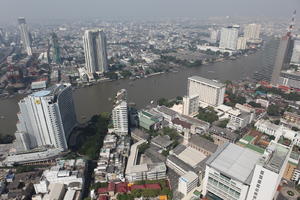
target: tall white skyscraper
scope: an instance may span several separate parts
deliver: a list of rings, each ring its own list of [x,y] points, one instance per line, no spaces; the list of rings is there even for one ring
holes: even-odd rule
[[[19,149],[27,150],[41,146],[49,145],[63,150],[67,149],[67,139],[77,122],[72,95],[72,89],[70,84],[58,84],[50,88],[36,92],[26,97],[19,102],[20,111],[18,115],[19,122],[17,124],[17,130],[16,134],[17,144],[20,144]]]
[[[238,26],[228,26],[230,27],[222,28],[221,31],[220,42],[219,47],[221,48],[233,50],[236,50],[237,44],[237,42],[239,30]]]
[[[127,92],[124,88],[117,93],[117,94],[115,98],[115,104],[112,111],[112,115],[114,131],[117,135],[127,135],[128,133],[128,115],[127,96]]]
[[[247,24],[249,25],[245,26],[244,33],[244,37],[251,41],[252,40],[256,40],[260,38],[260,32],[261,26],[260,24],[256,24],[252,23],[254,24]]]
[[[101,74],[107,71],[107,52],[106,45],[107,47],[106,37],[103,31],[99,29],[96,29],[92,30],[86,30],[83,37],[84,49],[86,68],[87,72],[91,74],[96,73]]]
[[[21,35],[21,40],[24,47],[28,55],[30,56],[32,55],[31,42],[30,36],[27,24],[26,25],[26,21],[25,18],[21,17],[23,18],[19,18],[18,21],[20,31]]]

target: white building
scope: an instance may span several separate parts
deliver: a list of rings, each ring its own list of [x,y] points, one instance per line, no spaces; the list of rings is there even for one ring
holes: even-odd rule
[[[112,111],[112,117],[114,129],[114,132],[118,135],[127,135],[128,133],[128,108],[126,100],[127,98],[127,93],[125,89],[122,89],[117,93],[116,100],[115,104]]]
[[[220,32],[221,31],[213,29],[211,30],[210,31],[210,42],[213,43],[217,43],[218,40],[219,42]]]
[[[239,37],[237,41],[237,50],[245,50],[247,47],[247,38],[243,37]]]
[[[185,196],[195,188],[197,187],[199,178],[197,174],[191,171],[188,172],[179,178],[178,183],[178,191],[185,195]]]
[[[212,80],[208,79],[198,76],[193,76],[188,78],[187,96],[192,97],[198,96],[199,98],[199,102],[207,104],[211,106],[217,106],[223,104],[225,91],[225,85],[215,80]]]
[[[229,26],[230,27],[222,28],[221,30],[220,43],[219,47],[222,48],[227,49],[236,50],[237,44],[237,42],[239,30],[237,27]]]
[[[261,119],[255,123],[255,126],[257,130],[271,136],[271,135],[274,136],[276,141],[282,136],[292,141],[293,141],[294,144],[300,145],[300,133],[292,130],[286,127],[277,125],[270,122],[271,121]]]
[[[98,73],[101,74],[107,71],[107,51],[106,47],[107,45],[106,41],[106,37],[103,31],[98,29],[93,29],[95,30],[86,30],[83,37],[84,51],[85,56],[86,68],[87,72],[90,74]]]
[[[19,27],[21,34],[21,41],[24,47],[27,54],[27,55],[31,56],[32,55],[31,42],[30,35],[27,24],[26,23],[25,17],[24,19],[23,17],[18,19]]]
[[[293,64],[300,65],[300,40],[295,40],[294,43],[293,51],[291,59],[291,63]]]
[[[291,150],[287,147],[283,145],[271,142],[265,151],[264,155],[260,159],[258,163],[255,166],[251,183],[248,195],[246,200],[258,200],[262,199],[267,200],[272,200],[274,197],[281,180],[286,167]]]
[[[250,200],[257,199],[272,200],[282,177],[290,152],[289,148],[279,144],[271,142],[263,155],[249,149],[230,143],[225,144],[218,149],[207,161],[203,186],[203,194],[209,197],[215,197],[227,200]]]
[[[130,154],[127,161],[126,172],[125,170],[126,179],[130,182],[138,181],[143,180],[150,180],[165,179],[166,177],[166,171],[167,169],[165,163],[162,162],[158,163],[149,164],[145,163],[141,164],[137,164],[138,149],[140,145],[145,144],[143,143],[148,142],[145,140],[140,140],[139,142],[135,143],[131,146],[130,153]]]
[[[18,118],[16,139],[18,140],[17,144],[23,144],[19,147],[24,150],[28,150],[28,147],[33,148],[48,145],[65,150],[67,149],[67,144],[66,139],[69,135],[77,122],[72,94],[72,89],[70,84],[58,84],[45,90],[39,91],[29,95],[20,101],[19,104],[20,111],[18,114]],[[24,143],[29,142],[29,145]]]
[[[261,26],[260,24],[256,24],[252,23],[254,24],[247,24],[249,25],[245,26],[244,33],[244,37],[247,38],[248,41],[251,41],[260,39],[260,32]]]
[[[199,96],[197,95],[192,97],[188,96],[184,96],[183,99],[183,112],[181,112],[185,115],[194,115],[198,113],[199,107]]]

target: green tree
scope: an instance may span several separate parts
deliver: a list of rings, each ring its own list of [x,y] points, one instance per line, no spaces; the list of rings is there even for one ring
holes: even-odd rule
[[[267,111],[268,115],[273,116],[280,116],[280,107],[279,106],[275,104],[271,104],[268,108]]]

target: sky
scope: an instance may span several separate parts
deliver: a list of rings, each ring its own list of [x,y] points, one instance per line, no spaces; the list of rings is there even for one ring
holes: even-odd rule
[[[187,17],[204,18],[218,16],[267,17],[286,18],[290,17],[294,9],[298,9],[299,13],[296,19],[300,19],[300,0],[0,0],[0,22],[6,23],[15,22],[18,17],[22,16],[30,20],[40,21],[48,19],[78,19],[101,18],[105,19],[126,18],[142,19],[163,18],[174,18]]]

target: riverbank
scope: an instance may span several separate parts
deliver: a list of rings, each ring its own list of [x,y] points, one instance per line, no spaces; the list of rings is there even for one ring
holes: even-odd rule
[[[228,80],[241,80],[251,76],[254,72],[262,67],[262,49],[253,54],[246,56],[239,57],[239,59],[233,60],[228,60],[211,64],[203,65],[200,67],[175,69],[167,73],[163,73],[148,77],[134,80],[126,79],[122,79],[115,81],[102,82],[88,87],[78,88],[73,91],[75,106],[78,120],[81,124],[92,116],[101,112],[111,112],[112,107],[112,103],[108,98],[114,98],[116,92],[123,88],[127,89],[128,93],[129,102],[134,102],[137,108],[141,108],[149,104],[151,100],[156,100],[162,97],[169,99],[175,98],[177,96],[182,96],[186,94],[186,90],[187,78],[194,75],[198,75],[204,77],[223,81]],[[0,119],[0,133],[7,134],[14,134],[17,120],[17,113],[19,112],[18,101],[23,97],[17,94],[15,97],[8,99],[0,99],[0,114],[6,118],[4,119]],[[85,120],[80,117],[85,115]]]

